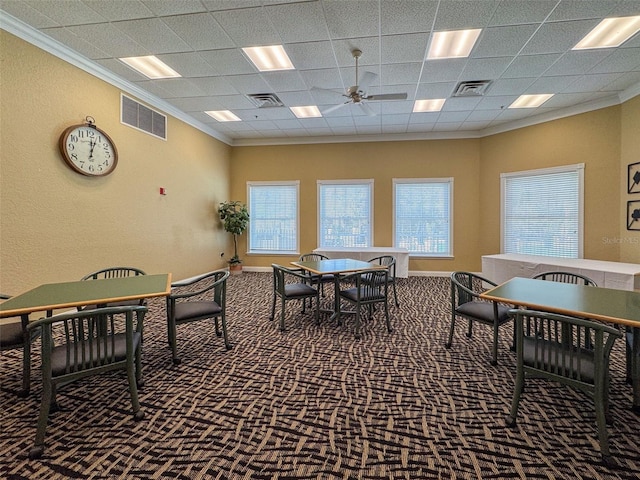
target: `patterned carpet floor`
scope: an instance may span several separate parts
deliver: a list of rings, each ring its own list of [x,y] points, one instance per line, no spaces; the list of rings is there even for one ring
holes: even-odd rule
[[[50,416],[44,457],[36,462],[26,459],[34,438],[41,389],[38,354],[33,357],[32,393],[24,400],[10,392],[20,386],[20,351],[1,353],[0,479],[263,479],[267,480],[480,479],[638,479],[640,470],[640,417],[631,412],[631,387],[624,382],[624,345],[619,341],[613,354],[611,396],[614,425],[609,428],[611,451],[617,465],[608,469],[601,464],[592,402],[579,392],[543,381],[530,381],[523,396],[516,429],[504,427],[514,386],[515,356],[509,349],[512,327],[502,327],[498,366],[490,366],[489,328],[478,325],[469,340],[461,324],[448,351],[443,345],[449,322],[449,278],[419,277],[398,280],[399,307],[391,307],[393,333],[387,333],[381,313],[364,322],[362,340],[355,340],[350,317],[340,326],[322,314],[319,327],[308,309],[303,316],[297,304],[287,304],[287,331],[282,333],[269,318],[272,295],[271,274],[246,272],[228,279],[228,331],[235,348],[227,352],[210,321],[178,327],[178,345],[182,363],[174,367],[167,344],[164,299],[151,299],[146,320],[143,358],[145,385],[139,396],[146,418],[133,422],[125,375],[114,373],[88,379],[61,389],[58,397],[62,410]],[[329,306],[331,295],[322,300]]]

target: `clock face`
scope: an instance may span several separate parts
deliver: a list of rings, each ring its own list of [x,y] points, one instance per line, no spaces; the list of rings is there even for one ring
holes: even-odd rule
[[[84,125],[76,125],[66,129],[61,136],[59,147],[66,162],[72,169],[81,174],[89,176],[103,176],[112,172],[117,164],[117,151],[114,144],[107,134],[94,126]]]

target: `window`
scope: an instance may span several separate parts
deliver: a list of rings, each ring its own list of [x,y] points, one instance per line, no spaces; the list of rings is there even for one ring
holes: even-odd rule
[[[501,174],[501,206],[502,252],[572,258],[582,258],[583,252],[583,181],[584,163],[569,166],[505,174]]]
[[[247,182],[250,215],[248,244],[250,253],[258,253],[297,254],[299,249],[298,221],[299,181],[293,182]]]
[[[453,178],[443,178],[441,179],[393,179],[394,197],[394,246],[398,248],[407,248],[411,254],[417,256],[452,256],[452,196]]]
[[[368,247],[372,245],[372,200],[373,180],[351,180],[347,181],[318,181],[318,206],[319,210],[318,243],[319,247]]]

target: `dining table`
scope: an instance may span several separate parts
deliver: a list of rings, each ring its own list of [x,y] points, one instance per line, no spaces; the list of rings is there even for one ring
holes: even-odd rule
[[[141,275],[127,277],[53,283],[43,284],[0,303],[0,318],[15,317],[20,317],[23,326],[24,344],[23,355],[30,359],[30,338],[26,328],[31,315],[38,312],[45,312],[46,316],[51,316],[56,310],[93,305],[99,307],[114,303],[169,295],[171,291],[171,273],[150,275]],[[30,388],[30,361],[26,361],[23,373],[23,386],[18,395],[23,397],[28,395]]]
[[[581,285],[518,277],[515,277],[479,295],[481,298],[553,313],[592,319],[613,324],[631,329],[633,340],[631,348],[631,379],[633,395],[632,410],[640,413],[640,291],[626,290]]]
[[[331,314],[331,320],[335,319],[340,313],[340,275],[344,275],[372,269],[383,269],[388,267],[383,265],[350,258],[339,258],[335,259],[326,259],[315,261],[297,261],[291,262],[292,265],[314,275],[334,275],[334,287],[335,291],[334,300],[334,309],[326,312]]]

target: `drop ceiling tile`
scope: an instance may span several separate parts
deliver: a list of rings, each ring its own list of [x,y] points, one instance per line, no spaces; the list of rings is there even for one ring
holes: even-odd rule
[[[380,134],[384,131],[383,130],[381,125],[362,125],[358,124],[360,125],[356,125],[356,127],[358,134],[363,135],[376,135]]]
[[[46,34],[59,42],[72,48],[77,52],[90,59],[102,59],[110,56],[108,53],[98,48],[90,41],[74,34],[67,28],[62,27],[55,28],[50,28],[46,29]]]
[[[572,48],[595,26],[593,21],[587,20],[582,21],[567,21],[542,24],[533,37],[525,46],[522,52],[524,54],[535,54],[562,53]]]
[[[640,71],[640,47],[636,47],[634,48],[625,48],[615,49],[599,63],[591,68],[588,72],[591,73],[604,73],[617,72],[621,73],[629,71]]]
[[[471,58],[514,56],[519,53],[522,48],[532,36],[536,29],[536,25],[524,25],[497,27],[491,27],[483,30],[475,46],[472,51]]]
[[[336,60],[331,43],[327,41],[321,42],[306,42],[289,44],[285,45],[285,49],[289,57],[297,70],[315,70],[329,68],[333,68],[337,66]]]
[[[233,48],[235,46],[233,41],[227,34],[210,13],[197,13],[199,14],[181,15],[161,19],[167,26],[187,44],[195,50],[205,50]]]
[[[640,72],[630,72],[623,74],[617,79],[613,82],[605,87],[606,90],[611,91],[624,91],[629,88],[636,87],[640,84]]]
[[[385,36],[381,37],[382,49],[381,61],[385,64],[422,62],[426,55],[427,44],[430,37],[425,33],[415,33],[417,34],[395,35]]]
[[[67,0],[63,9],[59,2],[55,2],[48,0],[30,0],[27,4],[55,22],[59,25],[80,25],[84,24],[104,22],[108,20],[86,4],[79,0]],[[3,1],[2,8],[4,9],[7,2]]]
[[[493,26],[498,25],[512,25],[542,22],[554,9],[558,3],[557,0],[537,0],[533,1],[501,2],[497,7],[490,20],[489,25]]]
[[[518,95],[529,87],[537,79],[530,77],[523,78],[505,78],[494,80],[487,91],[487,95],[497,96],[502,95]]]
[[[266,21],[266,12],[261,8],[247,8],[245,9],[237,9],[225,11],[217,11],[213,13],[215,19],[223,28],[238,48],[255,46],[281,44],[284,42],[270,21]],[[251,24],[251,28],[246,27]]]
[[[435,31],[464,29],[475,28],[483,28],[488,25],[493,13],[499,4],[499,0],[485,0],[481,1],[473,0],[451,0],[439,3],[438,12],[435,24]]]
[[[308,88],[312,89],[314,87],[323,89],[338,90],[341,94],[345,89],[345,83],[342,82],[342,78],[340,74],[340,70],[336,68],[337,69],[326,69],[302,71],[300,73]],[[325,96],[334,92],[316,91],[311,91],[314,98],[318,96]],[[348,79],[352,80],[351,75]]]
[[[596,49],[594,50],[571,51],[566,53],[545,72],[545,75],[569,75],[584,74],[612,53],[609,49]]]
[[[424,67],[420,78],[420,82],[427,82],[431,83],[440,82],[458,82],[461,74],[467,62],[467,59],[442,59],[440,60],[429,60],[424,62]]]
[[[412,113],[409,118],[409,124],[432,124],[436,122],[441,112],[418,112],[416,113]]]
[[[125,79],[134,82],[138,82],[150,80],[147,77],[141,74],[127,65],[121,61],[113,58],[106,59],[100,59],[95,61],[104,67],[108,70]]]
[[[136,19],[149,18],[154,16],[153,12],[142,2],[138,0],[127,0],[126,2],[118,1],[112,1],[108,2],[103,0],[83,0],[83,3],[109,21],[114,21]]]
[[[2,9],[8,14],[11,15],[36,28],[46,28],[59,27],[61,24],[52,19],[37,9],[30,6],[28,3],[20,1],[4,1],[1,5]]]
[[[493,57],[495,58],[469,59],[459,79],[462,80],[492,80],[500,77],[502,73],[506,70],[511,60],[511,57]]]
[[[145,5],[158,16],[179,15],[202,12],[207,11],[199,0],[184,0],[163,2],[156,0],[141,0]]]
[[[218,75],[218,72],[197,53],[193,52],[186,52],[184,53],[178,53],[157,55],[158,58],[179,73],[183,77],[198,77]]]
[[[140,44],[110,23],[101,25],[99,29],[92,25],[85,25],[71,26],[67,27],[71,33],[97,46],[108,55],[116,58],[132,56],[148,55],[154,53],[144,46]]]
[[[250,63],[240,49],[223,49],[221,50],[210,50],[198,52],[201,57],[208,63],[214,67],[220,74],[229,75],[254,74],[258,72],[256,68]]]
[[[247,75],[231,75],[222,77],[229,82],[242,94],[259,93],[272,93],[270,85],[265,81],[261,75],[253,74],[249,74]]]
[[[383,65],[380,81],[385,85],[404,85],[413,83],[417,83],[419,78],[421,67],[421,63],[409,63],[407,64],[403,64]]]
[[[520,55],[514,58],[502,75],[502,78],[536,77],[541,75],[555,62],[561,57],[561,54],[543,54],[539,55]]]
[[[374,102],[368,102],[369,105],[376,105],[379,110],[379,112],[385,115],[396,114],[410,114],[413,109],[413,101],[381,101],[377,102],[373,101]]]
[[[562,90],[562,93],[585,93],[604,90],[606,86],[610,84],[620,77],[621,73],[613,73],[611,74],[601,74],[585,75],[581,77],[576,81],[570,84],[566,89]]]
[[[384,1],[380,3],[381,13],[381,34],[386,35],[404,33],[429,32],[433,23],[437,7],[437,2],[416,1],[412,2],[390,1]]]
[[[210,77],[190,78],[190,82],[200,90],[205,96],[224,95],[240,94],[235,87],[223,77],[218,77],[208,76]]]
[[[416,99],[426,99],[447,98],[451,95],[457,84],[457,82],[437,82],[433,83],[422,83],[418,85],[416,96]]]
[[[522,93],[530,94],[547,93],[555,93],[563,91],[570,86],[573,82],[577,81],[582,77],[579,75],[575,75],[571,76],[565,75],[563,76],[545,76],[540,78],[535,81],[524,91]]]
[[[278,91],[279,92],[306,90],[306,85],[299,71],[291,70],[287,71],[264,72],[262,76],[264,80],[269,86],[272,92]]]
[[[383,124],[382,127],[382,133],[385,134],[402,134],[407,132],[407,128],[406,124]]]
[[[151,19],[133,20],[118,22],[114,23],[117,29],[125,34],[154,54],[181,52],[187,52],[193,49],[177,35],[162,21],[156,18]]]
[[[477,97],[456,97],[448,98],[442,108],[442,112],[452,112],[456,111],[467,112],[476,108],[476,107],[484,97],[479,96]]]
[[[380,59],[380,38],[375,37],[361,37],[345,39],[339,39],[332,41],[333,48],[339,67],[351,67],[355,66],[355,61],[352,53],[355,48],[359,50],[363,53],[359,59],[359,65],[362,67],[368,67],[374,65],[379,65]]]
[[[331,38],[340,39],[359,37],[376,36],[379,32],[378,1],[374,0],[361,0],[357,1],[332,1],[323,3],[327,26],[330,34]]]
[[[283,43],[321,41],[325,41],[329,39],[328,31],[324,23],[324,17],[322,4],[318,2],[311,3],[298,3],[271,5],[265,8],[269,20],[279,32]]]
[[[437,122],[457,123],[465,121],[468,116],[468,111],[441,111]]]
[[[487,110],[475,110],[469,113],[468,117],[466,118],[465,123],[470,122],[489,122],[496,118],[500,114],[502,110],[498,108],[499,109]]]

